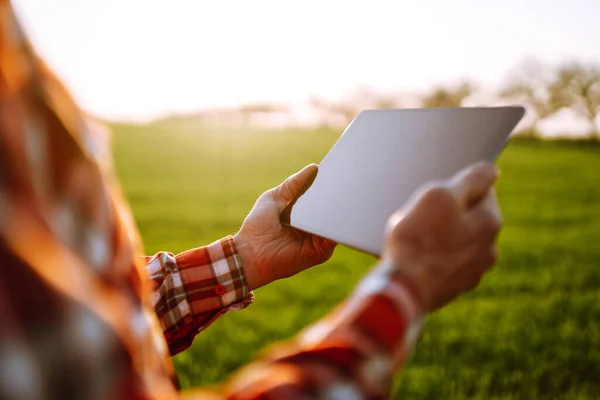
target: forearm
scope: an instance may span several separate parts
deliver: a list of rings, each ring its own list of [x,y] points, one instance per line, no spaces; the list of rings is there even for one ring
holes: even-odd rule
[[[334,311],[289,342],[274,345],[262,358],[245,367],[222,387],[221,395],[233,399],[356,398],[384,398],[388,395],[394,373],[403,365],[414,346],[421,328],[422,321],[420,308],[408,287],[397,280],[392,280],[382,274],[369,276],[347,300]],[[189,393],[191,399],[198,393]]]

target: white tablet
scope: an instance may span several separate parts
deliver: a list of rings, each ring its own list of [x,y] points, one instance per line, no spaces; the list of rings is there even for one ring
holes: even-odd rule
[[[382,251],[385,227],[389,217],[404,204],[414,191],[428,181],[446,179],[468,165],[481,160],[494,161],[503,148],[511,132],[524,114],[523,107],[499,107],[495,108],[448,108],[369,110],[363,111],[356,117],[319,165],[319,172],[311,187],[290,206],[284,221],[295,228],[330,239],[347,246],[378,256]]]

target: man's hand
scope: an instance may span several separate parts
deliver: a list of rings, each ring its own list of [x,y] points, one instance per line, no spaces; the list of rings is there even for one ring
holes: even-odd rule
[[[397,274],[412,283],[425,311],[432,311],[444,305],[457,296],[476,287],[484,273],[496,263],[497,253],[495,241],[501,226],[501,215],[496,201],[493,185],[499,174],[493,165],[481,163],[462,171],[449,181],[431,185],[418,192],[406,207],[390,218],[386,244],[381,268],[388,273]]]
[[[329,240],[305,233],[281,224],[280,218],[287,205],[293,201],[307,189],[313,181],[317,174],[318,168],[316,164],[312,164],[285,180],[281,185],[262,194],[245,220],[240,230],[235,236],[236,245],[242,261],[250,290],[263,286],[275,280],[292,276],[312,266],[323,263],[331,257],[336,244]]]

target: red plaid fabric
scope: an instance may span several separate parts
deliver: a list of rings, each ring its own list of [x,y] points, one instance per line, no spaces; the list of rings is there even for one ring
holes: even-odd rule
[[[190,250],[175,256],[171,253],[162,252],[147,261],[147,271],[153,282],[152,304],[161,323],[172,355],[182,351],[190,346],[195,334],[205,329],[216,319],[228,310],[237,310],[247,307],[254,299],[253,293],[248,291],[242,266],[238,256],[233,238],[231,236],[204,247]]]
[[[177,255],[165,252],[150,258],[141,256],[138,235],[126,203],[121,196],[112,171],[107,133],[88,121],[65,90],[34,53],[19,26],[7,0],[0,0],[0,275],[0,399],[174,399],[180,397],[199,399],[373,399],[387,396],[392,375],[403,364],[414,345],[422,324],[418,305],[406,284],[379,273],[366,278],[348,300],[327,316],[287,343],[277,344],[262,357],[241,370],[232,379],[212,391],[195,390],[180,394],[176,389],[169,353],[185,350],[196,335],[226,311],[245,307],[254,300],[246,284],[243,270],[232,237]]]

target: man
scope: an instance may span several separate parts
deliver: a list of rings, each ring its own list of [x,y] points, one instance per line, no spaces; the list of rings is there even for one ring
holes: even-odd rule
[[[196,335],[224,313],[248,306],[255,299],[252,290],[328,260],[334,249],[335,243],[282,226],[279,217],[284,209],[314,177],[318,168],[312,164],[260,197],[238,233],[209,245],[176,255],[165,252],[142,258],[130,215],[112,178],[105,138],[90,126],[65,90],[34,53],[18,25],[8,1],[0,0],[0,258],[2,277],[0,288],[0,399],[82,398],[91,399],[171,399],[175,398],[288,399],[328,398],[333,399],[383,398],[388,394],[392,376],[406,360],[420,331],[423,316],[477,285],[483,273],[496,262],[495,239],[501,223],[492,187],[498,173],[492,165],[480,164],[461,172],[452,181],[436,183],[416,194],[411,202],[390,219],[384,256],[341,306],[291,341],[274,347],[260,359],[250,364],[218,389],[178,393],[169,356],[187,349]]]

